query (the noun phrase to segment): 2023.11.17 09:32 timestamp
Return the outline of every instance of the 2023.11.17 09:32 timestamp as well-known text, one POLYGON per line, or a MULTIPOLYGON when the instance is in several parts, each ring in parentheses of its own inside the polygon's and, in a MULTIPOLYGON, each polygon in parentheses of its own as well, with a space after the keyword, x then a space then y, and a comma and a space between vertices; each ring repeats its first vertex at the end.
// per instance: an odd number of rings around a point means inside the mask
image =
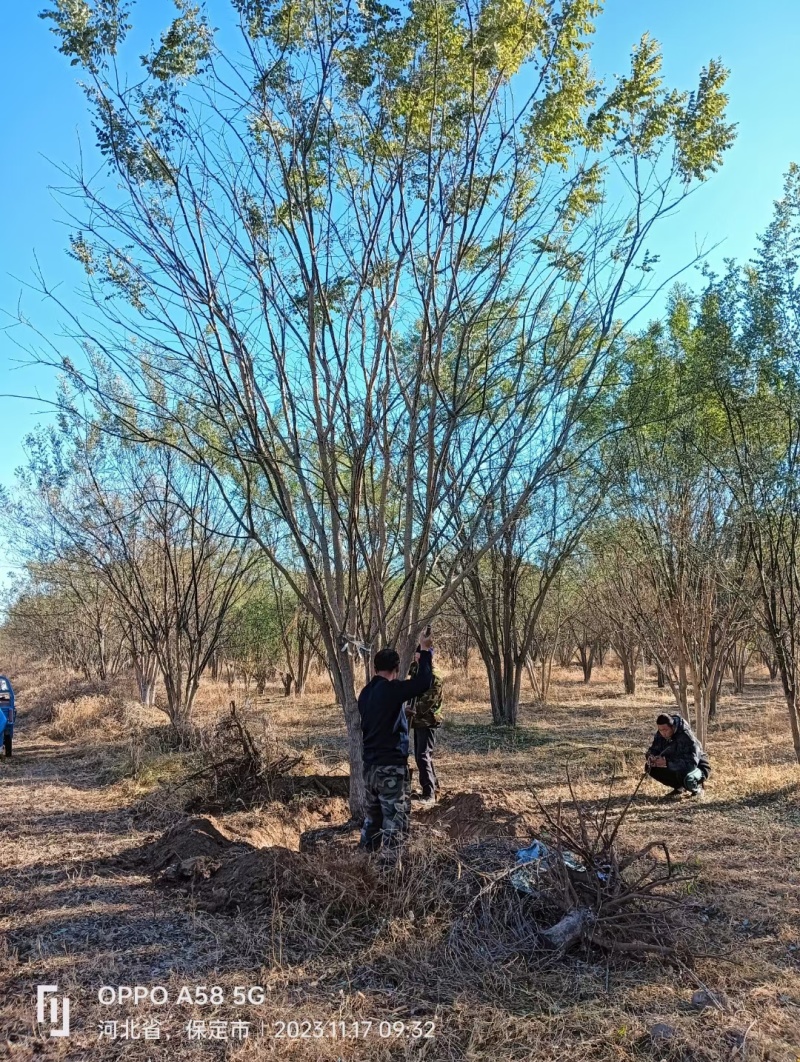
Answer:
POLYGON ((282 1039, 320 1039, 324 1038, 345 1039, 365 1039, 371 1037, 378 1037, 384 1039, 431 1039, 435 1037, 436 1022, 429 1020, 424 1021, 354 1020, 350 1021, 338 1020, 298 1020, 279 1021, 264 1024, 264 1035, 282 1039))

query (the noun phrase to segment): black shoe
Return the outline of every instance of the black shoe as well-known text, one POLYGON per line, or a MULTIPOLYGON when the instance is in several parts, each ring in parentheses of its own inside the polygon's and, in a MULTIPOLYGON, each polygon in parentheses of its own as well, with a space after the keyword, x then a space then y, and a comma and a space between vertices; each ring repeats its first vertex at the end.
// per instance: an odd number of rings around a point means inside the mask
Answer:
POLYGON ((683 793, 683 788, 675 788, 662 799, 669 801, 673 801, 682 799, 683 793))

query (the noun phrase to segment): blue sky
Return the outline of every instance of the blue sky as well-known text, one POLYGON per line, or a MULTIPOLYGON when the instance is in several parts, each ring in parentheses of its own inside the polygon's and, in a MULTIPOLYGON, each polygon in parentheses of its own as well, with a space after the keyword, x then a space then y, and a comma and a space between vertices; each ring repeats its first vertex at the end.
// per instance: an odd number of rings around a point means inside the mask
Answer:
MULTIPOLYGON (((717 56, 730 68, 730 117, 738 123, 738 138, 722 169, 659 230, 654 248, 673 269, 693 256, 696 246, 722 243, 710 256, 718 264, 723 256, 748 257, 756 234, 765 227, 790 161, 800 161, 800 3, 796 0, 771 0, 756 6, 743 0, 606 0, 592 54, 597 73, 609 76, 626 70, 631 47, 646 30, 664 46, 666 82, 680 88, 694 87, 700 66, 717 56)), ((0 169, 0 307, 4 329, 0 333, 0 393, 11 392, 31 398, 1 399, 0 482, 9 485, 21 460, 23 436, 49 417, 47 405, 30 399, 53 397, 54 381, 46 370, 22 364, 27 358, 15 345, 8 315, 21 311, 49 338, 58 341, 59 323, 51 307, 28 288, 38 261, 50 284, 59 284, 65 297, 81 283, 81 270, 65 254, 70 229, 50 188, 65 182, 57 167, 76 164, 80 150, 91 161, 94 139, 74 70, 58 52, 47 24, 36 16, 45 0, 4 2, 0 16, 0 92, 5 164, 0 169)), ((133 22, 159 26, 168 23, 172 9, 169 0, 138 0, 133 22)), ((226 0, 213 0, 212 12, 224 10, 226 0)))

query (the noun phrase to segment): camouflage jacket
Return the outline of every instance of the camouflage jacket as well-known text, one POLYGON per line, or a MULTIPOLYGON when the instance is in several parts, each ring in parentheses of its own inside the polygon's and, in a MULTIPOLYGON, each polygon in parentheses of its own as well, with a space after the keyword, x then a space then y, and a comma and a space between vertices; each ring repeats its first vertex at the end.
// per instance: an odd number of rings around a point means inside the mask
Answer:
MULTIPOLYGON (((428 691, 420 695, 407 704, 410 726, 415 727, 436 728, 440 726, 442 722, 443 685, 439 676, 434 672, 432 685, 428 691)), ((413 661, 409 670, 409 677, 414 677, 418 669, 418 663, 413 661)))

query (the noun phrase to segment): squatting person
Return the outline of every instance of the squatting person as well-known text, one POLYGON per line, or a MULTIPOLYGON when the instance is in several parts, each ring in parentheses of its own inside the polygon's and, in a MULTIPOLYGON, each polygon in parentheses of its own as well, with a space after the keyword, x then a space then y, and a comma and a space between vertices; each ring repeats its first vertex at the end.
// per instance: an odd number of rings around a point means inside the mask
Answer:
MULTIPOLYGON (((422 806, 429 806, 435 803, 437 790, 439 786, 433 760, 437 729, 441 726, 442 718, 443 686, 441 679, 434 669, 432 683, 429 689, 409 703, 406 708, 410 726, 414 734, 414 755, 421 790, 422 806)), ((419 657, 418 652, 409 670, 409 678, 415 677, 419 670, 419 657)))
POLYGON ((408 834, 410 814, 410 789, 408 769, 409 737, 408 723, 403 704, 427 692, 433 683, 432 660, 432 637, 424 634, 420 639, 418 674, 409 680, 399 681, 400 660, 398 652, 390 648, 381 649, 374 658, 374 676, 361 692, 358 701, 362 729, 364 776, 366 795, 366 814, 361 835, 361 846, 374 850, 383 846, 396 849, 408 834))
POLYGON ((646 770, 655 780, 672 789, 667 799, 679 799, 685 791, 695 798, 702 798, 704 794, 704 784, 711 772, 708 757, 687 722, 678 714, 672 715, 660 714, 657 719, 657 731, 646 755, 646 770))

